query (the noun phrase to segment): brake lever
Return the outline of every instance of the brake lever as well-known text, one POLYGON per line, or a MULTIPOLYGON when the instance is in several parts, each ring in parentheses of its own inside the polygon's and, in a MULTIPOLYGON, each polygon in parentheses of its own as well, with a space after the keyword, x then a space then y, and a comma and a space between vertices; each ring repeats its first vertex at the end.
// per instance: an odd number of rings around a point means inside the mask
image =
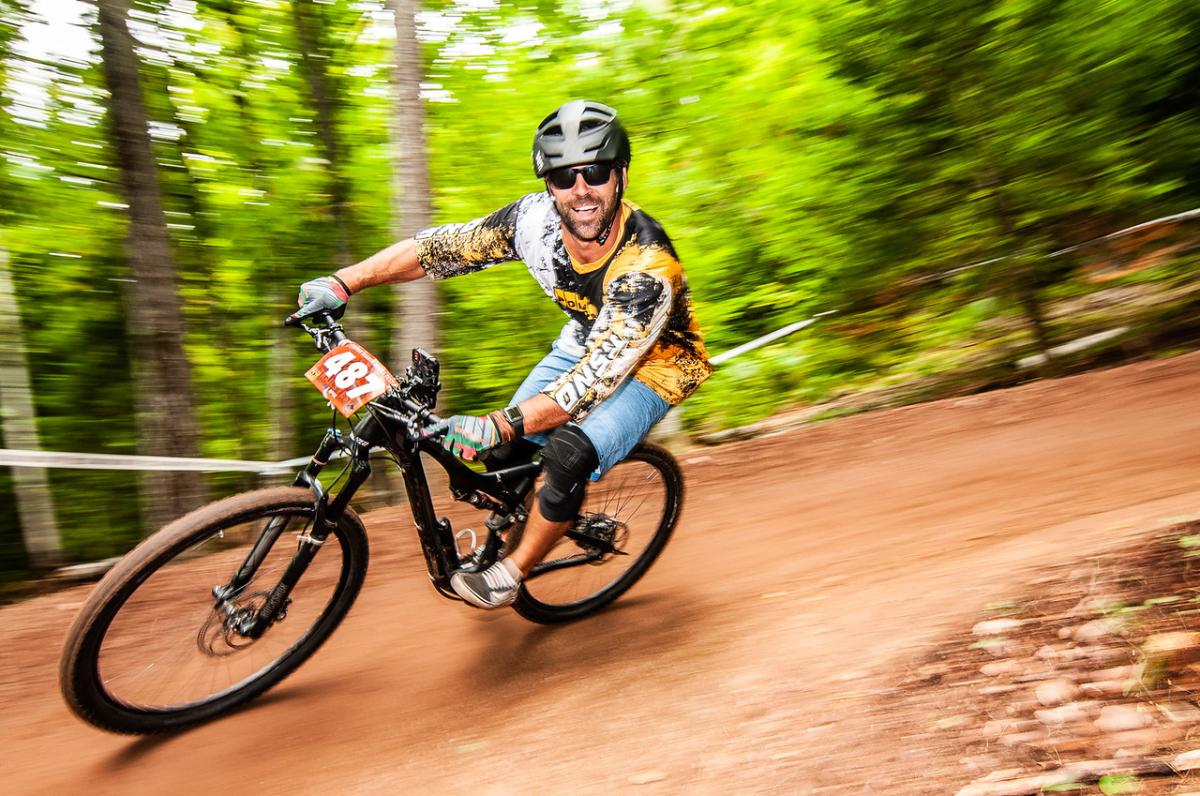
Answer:
POLYGON ((305 316, 301 316, 297 313, 286 316, 283 322, 284 327, 298 327, 311 334, 317 327, 311 327, 304 323, 304 319, 308 317, 313 317, 318 321, 322 322, 327 328, 331 329, 336 327, 341 328, 337 321, 330 312, 323 310, 305 316))
POLYGON ((437 419, 436 422, 418 429, 419 438, 423 440, 431 439, 442 436, 448 431, 450 422, 449 420, 437 419))
POLYGON ((313 317, 325 325, 310 326, 304 322, 304 318, 295 314, 284 317, 284 327, 299 327, 313 339, 315 345, 318 350, 324 351, 328 349, 327 340, 335 334, 344 331, 342 327, 329 311, 321 311, 305 317, 313 317))

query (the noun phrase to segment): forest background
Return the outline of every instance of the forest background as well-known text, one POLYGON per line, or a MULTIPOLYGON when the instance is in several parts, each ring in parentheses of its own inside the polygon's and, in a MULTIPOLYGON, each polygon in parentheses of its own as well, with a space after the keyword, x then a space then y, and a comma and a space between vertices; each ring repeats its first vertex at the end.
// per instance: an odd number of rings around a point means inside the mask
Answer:
MULTIPOLYGON (((731 3, 676 0, 466 0, 417 4, 404 0, 0 0, 0 289, 5 317, 3 414, 8 448, 275 460, 308 453, 329 415, 301 374, 317 356, 306 337, 280 327, 301 282, 353 262, 431 222, 468 221, 540 188, 529 162, 532 129, 568 98, 589 97, 617 106, 632 136, 631 198, 664 224, 686 268, 710 352, 720 352, 820 312, 835 311, 802 333, 728 362, 683 408, 683 426, 692 435, 750 422, 791 406, 823 417, 870 404, 980 389, 1130 356, 1165 355, 1194 344, 1200 332, 1194 228, 1173 223, 1118 244, 1058 252, 1134 222, 1200 207, 1200 6, 1191 0, 762 0, 731 3), (30 46, 51 7, 86 43, 78 53, 47 56, 30 46), (1030 368, 1021 359, 1114 325, 1122 329, 1106 346, 1030 368)), ((500 407, 564 321, 518 263, 404 295, 381 289, 354 297, 346 322, 351 335, 398 368, 414 331, 443 359, 444 405, 462 413, 500 407)), ((126 549, 173 508, 162 494, 187 502, 251 485, 246 475, 139 476, 130 472, 52 470, 29 482, 0 471, 0 497, 46 491, 40 523, 53 525, 53 550, 30 549, 32 515, 6 511, 0 527, 0 578, 13 581, 49 565, 109 556, 126 549)))

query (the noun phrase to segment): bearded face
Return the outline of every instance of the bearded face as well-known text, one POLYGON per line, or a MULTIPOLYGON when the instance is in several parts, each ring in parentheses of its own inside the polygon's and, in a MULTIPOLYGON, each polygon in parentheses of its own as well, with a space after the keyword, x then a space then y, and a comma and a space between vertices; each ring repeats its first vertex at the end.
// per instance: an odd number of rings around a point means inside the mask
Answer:
POLYGON ((597 186, 588 185, 581 175, 577 175, 573 186, 567 189, 557 189, 552 184, 549 188, 557 211, 568 232, 580 241, 587 242, 595 241, 610 228, 619 209, 620 201, 617 194, 617 170, 614 169, 607 183, 597 186))

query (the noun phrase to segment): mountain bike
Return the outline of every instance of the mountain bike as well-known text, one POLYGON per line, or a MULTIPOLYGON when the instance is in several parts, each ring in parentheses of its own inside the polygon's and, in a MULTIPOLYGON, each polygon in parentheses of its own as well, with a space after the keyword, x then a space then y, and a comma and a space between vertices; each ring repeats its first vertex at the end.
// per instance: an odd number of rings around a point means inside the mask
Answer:
MULTIPOLYGON (((398 464, 433 589, 446 598, 460 600, 450 587, 450 574, 459 569, 484 570, 516 545, 528 513, 542 466, 535 451, 501 467, 473 468, 446 451, 432 432, 442 420, 433 412, 440 385, 439 361, 419 348, 412 351, 412 365, 399 378, 346 334, 337 320, 325 312, 308 323, 296 321, 324 355, 305 375, 352 428, 345 434, 332 423, 306 466, 295 477, 292 485, 250 491, 212 502, 168 524, 128 553, 94 588, 71 628, 60 662, 60 685, 68 706, 82 719, 105 731, 149 735, 209 721, 249 702, 283 680, 313 654, 341 623, 360 591, 369 562, 366 528, 349 503, 371 473, 370 453, 380 450, 398 464), (451 496, 487 513, 482 533, 453 530, 449 519, 437 515, 423 465, 427 457, 447 471, 451 496), (347 463, 328 487, 318 476, 337 457, 347 463)), ((657 559, 678 521, 683 495, 682 475, 670 452, 645 441, 623 461, 590 486, 575 523, 549 555, 528 574, 512 606, 521 616, 538 623, 557 623, 593 614, 631 588, 657 559)))

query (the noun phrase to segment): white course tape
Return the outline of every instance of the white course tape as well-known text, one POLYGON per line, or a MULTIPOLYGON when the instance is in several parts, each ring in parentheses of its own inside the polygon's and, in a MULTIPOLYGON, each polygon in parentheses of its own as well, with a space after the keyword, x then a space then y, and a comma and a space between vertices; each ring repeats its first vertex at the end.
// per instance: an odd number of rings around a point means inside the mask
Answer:
MULTIPOLYGON (((1077 244, 1050 252, 1045 257, 1057 257, 1100 243, 1109 241, 1159 225, 1200 218, 1200 207, 1144 222, 1077 244)), ((934 274, 910 279, 906 284, 912 286, 936 282, 975 269, 1011 259, 1017 255, 1003 255, 934 274)), ((1035 252, 1023 251, 1018 254, 1029 255, 1035 252)))
POLYGON ((835 313, 837 311, 828 311, 819 313, 808 319, 794 323, 710 358, 711 364, 718 365, 742 354, 766 345, 811 325, 821 318, 835 313))
MULTIPOLYGON (((13 466, 70 469, 184 471, 207 472, 241 472, 272 473, 285 471, 287 464, 261 461, 142 456, 0 449, 0 466, 13 466)), ((302 458, 300 462, 307 462, 308 458, 302 458)))
MULTIPOLYGON (((299 457, 280 462, 136 456, 0 449, 0 466, 82 469, 160 471, 231 472, 250 472, 266 475, 283 474, 307 463, 310 457, 299 457)), ((710 358, 713 365, 718 365, 810 326, 823 317, 836 314, 839 310, 829 310, 784 327, 710 358)), ((1144 222, 1118 231, 1049 253, 1048 257, 1060 256, 1094 244, 1111 240, 1159 225, 1200 218, 1200 207, 1144 222)), ((1010 259, 1015 255, 1004 255, 956 268, 937 274, 916 278, 907 283, 913 285, 937 281, 977 268, 1010 259)), ((1120 330, 1115 330, 1075 341, 1067 346, 1094 344, 1120 330)))

